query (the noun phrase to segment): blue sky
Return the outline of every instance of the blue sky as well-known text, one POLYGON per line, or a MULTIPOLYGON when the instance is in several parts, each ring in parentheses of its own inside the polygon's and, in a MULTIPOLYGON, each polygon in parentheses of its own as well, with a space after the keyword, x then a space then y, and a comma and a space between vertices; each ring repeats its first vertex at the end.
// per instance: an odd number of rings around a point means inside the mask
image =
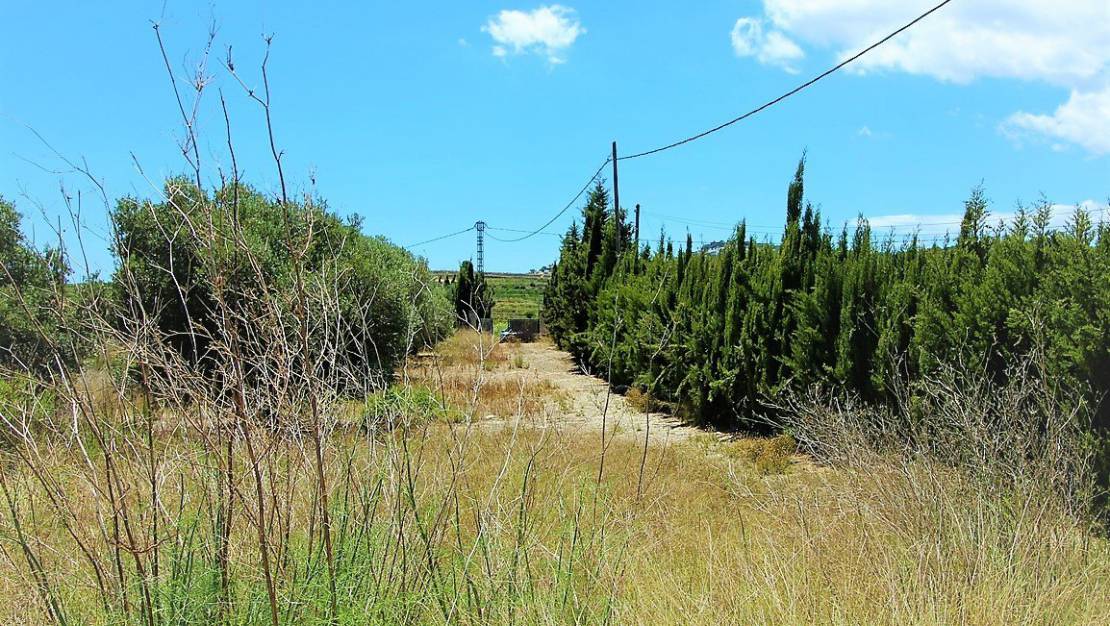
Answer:
MULTIPOLYGON (((177 149, 182 124, 149 21, 160 20, 172 65, 179 75, 198 61, 212 19, 219 28, 200 116, 201 156, 209 182, 228 164, 217 89, 228 99, 239 164, 252 184, 272 193, 277 187, 261 112, 222 66, 229 43, 244 81, 260 85, 261 33, 274 34, 270 65, 275 130, 293 192, 315 186, 336 213, 362 215, 365 229, 404 245, 465 228, 480 218, 498 228, 535 229, 566 203, 605 157, 614 139, 624 154, 655 147, 720 123, 792 87, 923 11, 934 0, 788 0, 699 2, 696 11, 676 2, 435 2, 299 3, 270 1, 51 3, 12 0, 0 14, 0 194, 17 204, 37 242, 54 238, 46 223, 66 214, 59 187, 82 195, 92 269, 110 270, 105 213, 89 182, 71 171, 30 129, 72 161, 85 161, 113 199, 126 193, 155 198, 161 178, 190 170, 177 149)), ((712 240, 741 217, 771 236, 782 224, 787 184, 802 150, 808 150, 807 194, 835 227, 861 213, 893 232, 954 219, 972 187, 982 181, 1000 216, 1043 195, 1066 208, 1081 202, 1101 213, 1110 189, 1110 4, 1102 0, 958 0, 851 71, 836 75, 783 104, 722 132, 666 153, 620 164, 622 204, 642 204, 644 237, 654 240, 663 224, 673 236, 712 240)), ((487 268, 518 272, 543 265, 557 256, 558 237, 544 234, 519 244, 487 243, 487 268)), ((448 268, 473 255, 473 232, 417 250, 436 268, 448 268)), ((571 210, 547 231, 561 233, 578 213, 571 210)))

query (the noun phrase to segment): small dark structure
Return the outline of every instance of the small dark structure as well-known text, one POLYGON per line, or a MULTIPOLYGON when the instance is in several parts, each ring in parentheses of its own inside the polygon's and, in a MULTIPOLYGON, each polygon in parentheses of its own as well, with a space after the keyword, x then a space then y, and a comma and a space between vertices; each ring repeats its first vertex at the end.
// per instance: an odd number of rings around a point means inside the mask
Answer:
POLYGON ((531 319, 521 318, 521 319, 509 319, 507 329, 511 336, 521 341, 528 342, 534 341, 541 332, 541 323, 539 319, 531 319))
POLYGON ((490 317, 480 318, 473 312, 467 312, 465 318, 460 317, 457 321, 457 326, 461 328, 469 328, 483 332, 493 332, 493 321, 490 317))

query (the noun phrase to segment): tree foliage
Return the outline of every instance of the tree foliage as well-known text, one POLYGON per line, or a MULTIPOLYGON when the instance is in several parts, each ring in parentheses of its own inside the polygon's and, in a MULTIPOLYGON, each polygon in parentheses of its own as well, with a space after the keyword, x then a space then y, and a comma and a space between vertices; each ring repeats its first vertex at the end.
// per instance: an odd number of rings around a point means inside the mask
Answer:
POLYGON ((118 265, 114 279, 125 319, 154 319, 160 331, 188 361, 199 363, 215 357, 206 350, 214 334, 228 330, 225 311, 240 311, 261 304, 278 310, 249 311, 251 315, 275 315, 328 303, 329 310, 312 311, 311 341, 342 341, 348 345, 342 353, 359 362, 335 364, 348 370, 386 379, 409 349, 440 340, 450 328, 449 300, 443 288, 434 284, 424 261, 382 238, 362 235, 356 222, 345 222, 329 212, 320 200, 284 203, 272 200, 246 186, 228 185, 209 196, 187 180, 179 178, 166 181, 163 200, 157 202, 128 197, 120 200, 111 216, 116 235, 114 250, 118 265))
MULTIPOLYGON (((1110 233, 1079 206, 1064 230, 1048 229, 1053 207, 1046 201, 1020 211, 1012 223, 990 226, 989 205, 983 189, 974 189, 964 207, 965 216, 955 240, 925 245, 915 235, 903 241, 876 236, 864 218, 834 233, 822 224, 821 213, 805 200, 804 157, 788 187, 783 238, 778 244, 755 239, 742 221, 722 247, 695 252, 689 235, 679 250, 662 236, 656 248, 630 249, 627 224, 618 223, 603 187, 594 188, 582 212, 582 222, 567 231, 545 295, 544 318, 556 342, 592 370, 607 375, 615 386, 633 385, 677 406, 698 422, 724 427, 762 428, 759 418, 778 395, 801 386, 818 385, 839 388, 872 402, 890 401, 900 385, 957 360, 1003 378, 1008 360, 1036 343, 1044 346, 1053 373, 1090 386, 1096 404, 1110 388, 1110 233)), ((1105 402, 1097 412, 1097 428, 1107 428, 1109 411, 1105 402)))
POLYGON ((454 307, 456 318, 460 323, 470 323, 474 320, 486 319, 492 317, 492 310, 495 303, 494 294, 483 273, 476 273, 472 261, 466 260, 461 263, 455 284, 454 301, 454 307))
POLYGON ((0 365, 34 370, 48 365, 53 358, 75 358, 63 317, 65 312, 64 301, 65 281, 68 271, 63 255, 57 248, 36 249, 23 235, 20 229, 21 216, 13 204, 0 197, 0 365))

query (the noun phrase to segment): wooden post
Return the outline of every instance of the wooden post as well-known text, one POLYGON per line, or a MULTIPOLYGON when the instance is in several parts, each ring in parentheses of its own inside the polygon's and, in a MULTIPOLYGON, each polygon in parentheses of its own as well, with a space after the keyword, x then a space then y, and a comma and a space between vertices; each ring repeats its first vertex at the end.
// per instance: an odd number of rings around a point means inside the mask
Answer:
POLYGON ((634 253, 633 270, 635 273, 638 269, 638 260, 640 252, 640 205, 638 202, 635 206, 634 233, 634 238, 635 244, 634 253))
POLYGON ((620 254, 621 238, 621 227, 623 226, 621 218, 621 212, 619 200, 618 165, 617 141, 612 141, 612 158, 613 188, 614 214, 616 221, 617 247, 616 251, 618 255, 620 254))
POLYGON ((640 204, 637 203, 635 206, 635 215, 634 226, 635 242, 636 246, 637 254, 639 254, 640 233, 640 204))

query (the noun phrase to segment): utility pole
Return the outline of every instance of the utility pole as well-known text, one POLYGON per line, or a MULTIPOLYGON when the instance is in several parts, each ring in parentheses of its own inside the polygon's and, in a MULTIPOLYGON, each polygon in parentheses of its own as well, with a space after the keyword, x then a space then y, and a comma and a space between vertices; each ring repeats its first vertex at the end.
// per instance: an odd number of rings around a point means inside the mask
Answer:
POLYGON ((613 185, 614 207, 614 214, 616 219, 617 247, 617 255, 621 252, 620 248, 622 236, 621 231, 622 227, 621 212, 619 200, 618 167, 618 162, 617 141, 612 141, 612 155, 611 159, 612 163, 613 185))
POLYGON ((634 251, 635 253, 633 266, 635 272, 638 268, 638 260, 640 253, 640 205, 638 202, 635 207, 634 233, 635 247, 634 251))
POLYGON ((475 224, 475 228, 477 232, 477 270, 478 274, 484 274, 484 231, 486 227, 486 223, 483 221, 477 221, 475 224))
POLYGON ((637 253, 639 253, 640 233, 640 204, 637 203, 635 206, 635 215, 634 226, 635 242, 637 253))

